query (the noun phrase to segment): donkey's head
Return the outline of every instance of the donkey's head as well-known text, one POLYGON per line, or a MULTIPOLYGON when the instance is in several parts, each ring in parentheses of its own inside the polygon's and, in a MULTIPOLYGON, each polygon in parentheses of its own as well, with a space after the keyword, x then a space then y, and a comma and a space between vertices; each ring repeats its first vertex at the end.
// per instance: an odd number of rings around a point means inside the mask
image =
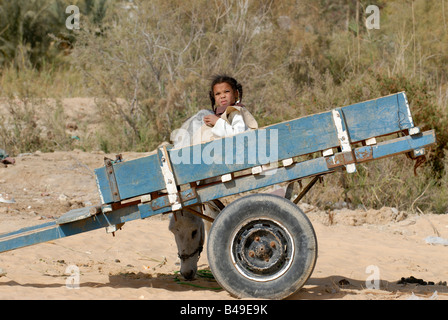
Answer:
POLYGON ((183 277, 188 280, 193 279, 197 271, 197 263, 203 248, 205 235, 204 232, 204 224, 202 219, 188 212, 183 211, 182 213, 176 213, 176 216, 172 215, 169 225, 169 229, 174 235, 178 250, 178 255, 181 262, 181 267, 180 272, 183 277))

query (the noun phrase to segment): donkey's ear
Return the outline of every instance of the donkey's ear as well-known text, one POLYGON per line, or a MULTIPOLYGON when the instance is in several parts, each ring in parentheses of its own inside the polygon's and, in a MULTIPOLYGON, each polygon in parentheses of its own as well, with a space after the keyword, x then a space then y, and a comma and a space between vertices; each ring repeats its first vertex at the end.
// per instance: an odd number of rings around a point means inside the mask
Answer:
POLYGON ((200 243, 203 245, 205 241, 205 229, 204 224, 202 224, 201 229, 201 234, 200 234, 201 236, 200 243))

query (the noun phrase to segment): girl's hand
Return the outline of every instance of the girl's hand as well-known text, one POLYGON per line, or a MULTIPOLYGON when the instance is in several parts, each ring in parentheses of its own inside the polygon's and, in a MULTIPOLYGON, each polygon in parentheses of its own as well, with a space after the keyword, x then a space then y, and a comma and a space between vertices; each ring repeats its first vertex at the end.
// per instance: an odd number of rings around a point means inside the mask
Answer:
POLYGON ((206 115, 208 116, 204 116, 204 123, 208 126, 213 127, 218 119, 220 118, 215 115, 206 115))

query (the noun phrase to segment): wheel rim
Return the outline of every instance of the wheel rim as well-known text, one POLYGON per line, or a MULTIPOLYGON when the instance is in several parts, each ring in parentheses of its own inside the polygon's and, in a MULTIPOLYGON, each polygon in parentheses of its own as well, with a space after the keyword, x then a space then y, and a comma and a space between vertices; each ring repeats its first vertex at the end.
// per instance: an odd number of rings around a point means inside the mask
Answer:
POLYGON ((276 279, 285 273, 289 268, 293 261, 294 253, 294 241, 288 230, 279 222, 268 218, 257 218, 244 221, 236 228, 236 232, 232 235, 231 250, 232 260, 233 264, 240 274, 249 279, 262 282, 269 281, 276 279))

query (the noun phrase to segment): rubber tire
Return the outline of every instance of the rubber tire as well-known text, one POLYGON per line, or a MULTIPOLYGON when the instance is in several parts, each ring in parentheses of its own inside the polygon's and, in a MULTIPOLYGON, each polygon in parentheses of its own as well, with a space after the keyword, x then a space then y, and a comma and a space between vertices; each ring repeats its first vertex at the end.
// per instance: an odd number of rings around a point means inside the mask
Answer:
POLYGON ((317 257, 317 239, 311 223, 299 207, 287 199, 268 194, 253 194, 239 199, 228 205, 218 216, 213 223, 209 233, 207 248, 208 259, 210 268, 217 282, 234 297, 241 298, 284 299, 300 289, 310 277, 313 271, 317 257), (280 223, 290 234, 294 248, 294 252, 289 268, 276 279, 265 281, 257 281, 244 276, 235 266, 232 257, 233 237, 244 225, 246 221, 250 221, 261 217, 280 223))

